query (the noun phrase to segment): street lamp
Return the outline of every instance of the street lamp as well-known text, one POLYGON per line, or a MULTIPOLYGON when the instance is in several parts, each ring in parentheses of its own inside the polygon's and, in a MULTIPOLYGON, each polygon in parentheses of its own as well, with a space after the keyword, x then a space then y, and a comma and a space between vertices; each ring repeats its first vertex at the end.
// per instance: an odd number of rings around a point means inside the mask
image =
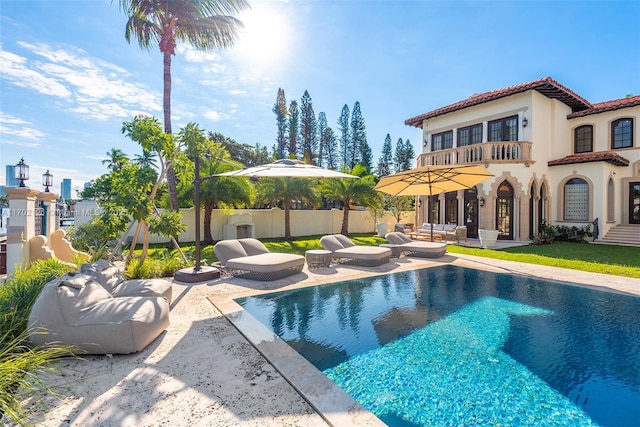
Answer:
POLYGON ((14 176, 16 180, 20 180, 19 187, 26 187, 24 181, 29 179, 29 165, 24 162, 24 158, 21 158, 20 162, 15 165, 14 172, 14 176))
POLYGON ((50 188, 53 184, 53 176, 48 170, 43 174, 42 179, 42 185, 45 186, 45 192, 49 192, 49 186, 50 188))

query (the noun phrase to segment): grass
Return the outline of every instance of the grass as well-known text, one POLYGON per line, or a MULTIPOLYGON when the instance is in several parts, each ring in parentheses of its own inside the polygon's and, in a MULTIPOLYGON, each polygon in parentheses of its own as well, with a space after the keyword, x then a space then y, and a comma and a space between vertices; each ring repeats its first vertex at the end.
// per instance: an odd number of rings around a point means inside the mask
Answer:
MULTIPOLYGON (((559 242, 548 245, 530 245, 499 249, 471 248, 449 243, 448 252, 462 254, 541 265, 634 278, 640 278, 640 247, 576 243, 559 242)), ((299 237, 289 242, 276 238, 260 239, 270 251, 304 255, 306 250, 315 249, 321 249, 320 235, 299 237)), ((369 234, 354 234, 349 237, 357 244, 370 245, 377 245, 388 242, 383 238, 369 234)), ((203 263, 212 264, 217 261, 212 246, 202 247, 201 255, 203 263)), ((194 245, 183 243, 183 250, 189 258, 193 259, 194 245)))

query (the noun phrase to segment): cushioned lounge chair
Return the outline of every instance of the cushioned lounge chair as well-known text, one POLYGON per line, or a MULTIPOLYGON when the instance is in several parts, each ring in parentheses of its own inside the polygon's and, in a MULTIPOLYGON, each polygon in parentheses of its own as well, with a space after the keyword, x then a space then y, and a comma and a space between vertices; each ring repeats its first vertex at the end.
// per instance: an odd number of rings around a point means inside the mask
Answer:
POLYGON ((402 249, 402 251, 418 257, 437 258, 443 256, 446 252, 447 244, 442 242, 414 241, 403 233, 397 232, 391 232, 386 234, 385 238, 390 242, 388 243, 399 245, 402 249))
POLYGON ((325 250, 331 251, 333 259, 339 262, 362 266, 377 266, 388 262, 391 257, 392 253, 391 249, 381 247, 356 245, 347 237, 341 234, 323 236, 320 240, 321 244, 325 250))
POLYGON ((268 281, 280 279, 301 272, 306 259, 302 255, 279 253, 271 253, 259 240, 252 238, 221 240, 214 247, 214 251, 222 267, 235 276, 255 280, 268 281))
POLYGON ((28 322, 29 328, 34 332, 29 338, 32 344, 39 345, 50 343, 59 343, 63 345, 73 345, 90 354, 127 354, 142 350, 169 326, 169 303, 165 298, 155 297, 114 297, 91 276, 77 273, 73 275, 68 274, 46 284, 37 298, 31 310, 28 322))
POLYGON ((147 296, 164 297, 170 304, 172 300, 172 282, 166 279, 159 278, 149 279, 141 279, 125 280, 120 270, 114 265, 105 260, 99 260, 92 263, 86 263, 80 266, 79 272, 94 277, 98 283, 102 286, 114 297, 133 296, 147 296))

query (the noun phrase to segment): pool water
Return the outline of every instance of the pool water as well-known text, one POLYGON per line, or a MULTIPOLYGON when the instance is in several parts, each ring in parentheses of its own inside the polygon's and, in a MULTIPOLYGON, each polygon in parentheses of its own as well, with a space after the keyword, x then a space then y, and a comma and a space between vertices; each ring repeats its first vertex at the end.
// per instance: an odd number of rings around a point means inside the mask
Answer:
POLYGON ((640 298, 632 296, 507 274, 501 274, 453 266, 442 266, 245 298, 236 301, 247 311, 270 328, 327 376, 390 426, 526 425, 535 426, 635 426, 640 418, 640 298))

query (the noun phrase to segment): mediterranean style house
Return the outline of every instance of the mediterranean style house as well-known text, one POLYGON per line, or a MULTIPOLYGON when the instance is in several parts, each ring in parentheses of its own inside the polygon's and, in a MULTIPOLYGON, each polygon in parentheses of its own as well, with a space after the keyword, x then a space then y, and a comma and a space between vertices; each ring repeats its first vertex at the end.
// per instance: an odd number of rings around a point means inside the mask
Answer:
POLYGON ((475 94, 459 102, 407 119, 404 124, 423 129, 423 152, 417 157, 417 166, 473 163, 485 165, 495 176, 472 189, 420 198, 417 204, 417 223, 427 222, 429 206, 433 209, 434 223, 453 223, 467 226, 469 237, 477 237, 477 229, 497 229, 501 240, 530 240, 538 233, 539 225, 543 219, 547 224, 599 228, 598 240, 640 245, 640 95, 593 104, 551 78, 542 79, 485 93, 475 94))

